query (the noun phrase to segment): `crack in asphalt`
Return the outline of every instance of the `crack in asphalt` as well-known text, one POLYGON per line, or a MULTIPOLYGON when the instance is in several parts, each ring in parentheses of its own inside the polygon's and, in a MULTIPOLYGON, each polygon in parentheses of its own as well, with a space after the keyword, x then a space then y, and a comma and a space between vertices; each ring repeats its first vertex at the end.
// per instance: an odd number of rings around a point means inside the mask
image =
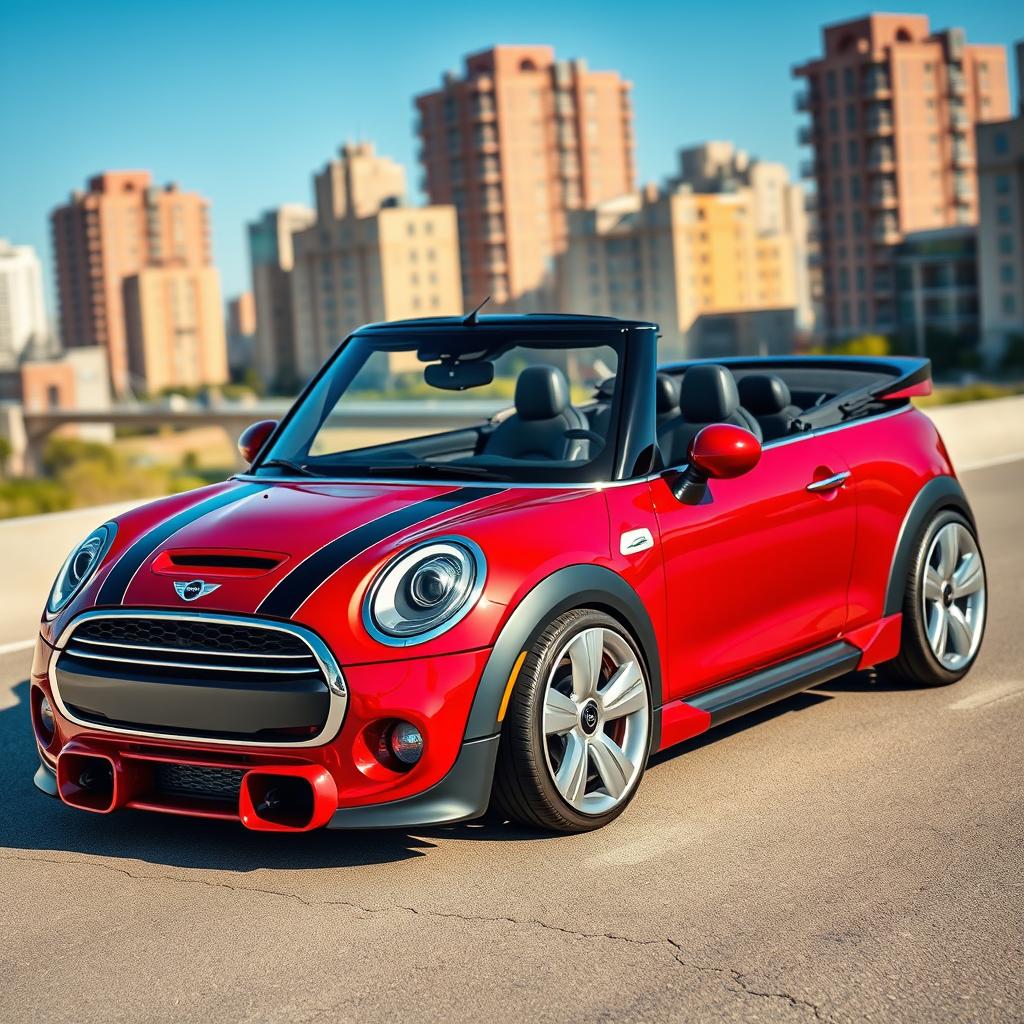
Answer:
POLYGON ((562 926, 536 918, 525 918, 505 915, 468 914, 455 911, 425 910, 404 904, 376 907, 366 906, 350 900, 328 899, 310 900, 294 892, 177 875, 134 873, 125 868, 98 860, 45 857, 37 855, 2 854, 0 860, 68 866, 95 867, 137 881, 166 882, 283 898, 310 908, 335 906, 349 909, 369 916, 388 913, 403 912, 419 917, 461 920, 470 923, 504 923, 521 927, 532 926, 580 939, 601 939, 646 947, 668 947, 671 957, 677 964, 699 974, 710 974, 732 981, 736 987, 727 987, 727 991, 750 997, 783 1000, 795 1009, 810 1011, 816 1021, 834 1024, 834 1019, 823 1014, 819 1005, 786 992, 764 991, 751 987, 747 980, 751 976, 732 967, 722 967, 684 959, 685 947, 671 936, 646 939, 614 932, 588 932, 562 926))

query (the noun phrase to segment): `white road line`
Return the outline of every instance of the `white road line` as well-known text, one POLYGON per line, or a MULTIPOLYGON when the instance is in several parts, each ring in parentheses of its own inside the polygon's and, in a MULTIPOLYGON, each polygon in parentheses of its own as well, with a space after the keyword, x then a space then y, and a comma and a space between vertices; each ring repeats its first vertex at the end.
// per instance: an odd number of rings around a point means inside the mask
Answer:
POLYGON ((1019 681, 1010 681, 989 686, 948 706, 951 711, 962 711, 973 710, 994 703, 1010 699, 1024 695, 1024 684, 1019 681))
POLYGON ((1018 461, 1024 460, 1024 451, 980 460, 956 467, 962 472, 982 469, 1006 464, 1018 461))
POLYGON ((31 649, 35 643, 35 639, 18 641, 0 645, 0 656, 16 653, 31 649))

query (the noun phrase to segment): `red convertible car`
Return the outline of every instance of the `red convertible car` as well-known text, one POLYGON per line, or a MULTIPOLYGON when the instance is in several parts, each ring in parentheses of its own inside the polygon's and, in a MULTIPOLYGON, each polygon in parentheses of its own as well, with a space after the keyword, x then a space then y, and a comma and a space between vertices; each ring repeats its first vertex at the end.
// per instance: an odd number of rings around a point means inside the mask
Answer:
POLYGON ((338 349, 282 420, 255 423, 239 442, 250 469, 225 482, 155 502, 101 525, 71 553, 54 584, 43 617, 31 678, 31 715, 40 761, 35 783, 71 806, 104 813, 124 807, 239 821, 253 830, 412 827, 470 819, 494 807, 504 818, 563 833, 594 829, 619 816, 636 792, 650 756, 753 709, 868 665, 907 684, 943 685, 963 677, 977 656, 986 619, 985 572, 974 520, 937 430, 909 401, 931 389, 927 360, 891 358, 740 358, 657 366, 657 325, 602 317, 469 315, 362 327, 338 349))

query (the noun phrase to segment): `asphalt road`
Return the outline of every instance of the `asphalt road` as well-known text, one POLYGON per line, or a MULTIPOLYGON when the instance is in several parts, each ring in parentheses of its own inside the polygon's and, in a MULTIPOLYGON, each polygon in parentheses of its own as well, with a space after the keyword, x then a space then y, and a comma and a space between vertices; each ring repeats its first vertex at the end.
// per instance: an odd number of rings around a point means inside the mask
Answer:
POLYGON ((624 818, 599 834, 551 839, 492 824, 397 834, 262 837, 235 827, 132 812, 103 818, 69 810, 33 791, 34 756, 25 709, 24 657, 7 661, 0 703, 0 775, 8 787, 0 812, 0 1020, 64 1021, 515 1021, 1001 1021, 1024 1020, 1024 632, 1020 620, 1024 599, 1024 461, 963 474, 981 525, 989 569, 991 615, 984 650, 971 676, 954 688, 915 691, 883 689, 862 673, 727 726, 656 760, 624 818))

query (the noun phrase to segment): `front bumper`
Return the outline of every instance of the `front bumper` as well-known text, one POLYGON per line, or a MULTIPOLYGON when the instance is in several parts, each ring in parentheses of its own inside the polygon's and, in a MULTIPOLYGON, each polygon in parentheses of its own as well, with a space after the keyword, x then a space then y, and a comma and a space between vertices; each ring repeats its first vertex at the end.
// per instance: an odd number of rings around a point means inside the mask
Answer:
POLYGON ((295 831, 324 826, 335 828, 399 828, 454 822, 480 816, 487 808, 498 742, 496 735, 464 741, 470 708, 490 650, 484 650, 345 668, 347 703, 343 722, 317 743, 257 743, 164 735, 119 725, 107 728, 69 714, 54 689, 54 668, 61 653, 40 639, 33 665, 30 702, 41 764, 34 781, 39 789, 76 807, 102 813, 124 808, 238 821, 250 828, 295 831), (426 738, 421 761, 408 771, 394 771, 374 756, 382 722, 397 719, 413 722, 426 738), (38 711, 43 696, 48 698, 56 716, 56 731, 49 743, 44 742, 38 711), (213 779, 215 794, 179 785, 182 779, 213 779), (279 808, 266 810, 277 799, 279 808))

